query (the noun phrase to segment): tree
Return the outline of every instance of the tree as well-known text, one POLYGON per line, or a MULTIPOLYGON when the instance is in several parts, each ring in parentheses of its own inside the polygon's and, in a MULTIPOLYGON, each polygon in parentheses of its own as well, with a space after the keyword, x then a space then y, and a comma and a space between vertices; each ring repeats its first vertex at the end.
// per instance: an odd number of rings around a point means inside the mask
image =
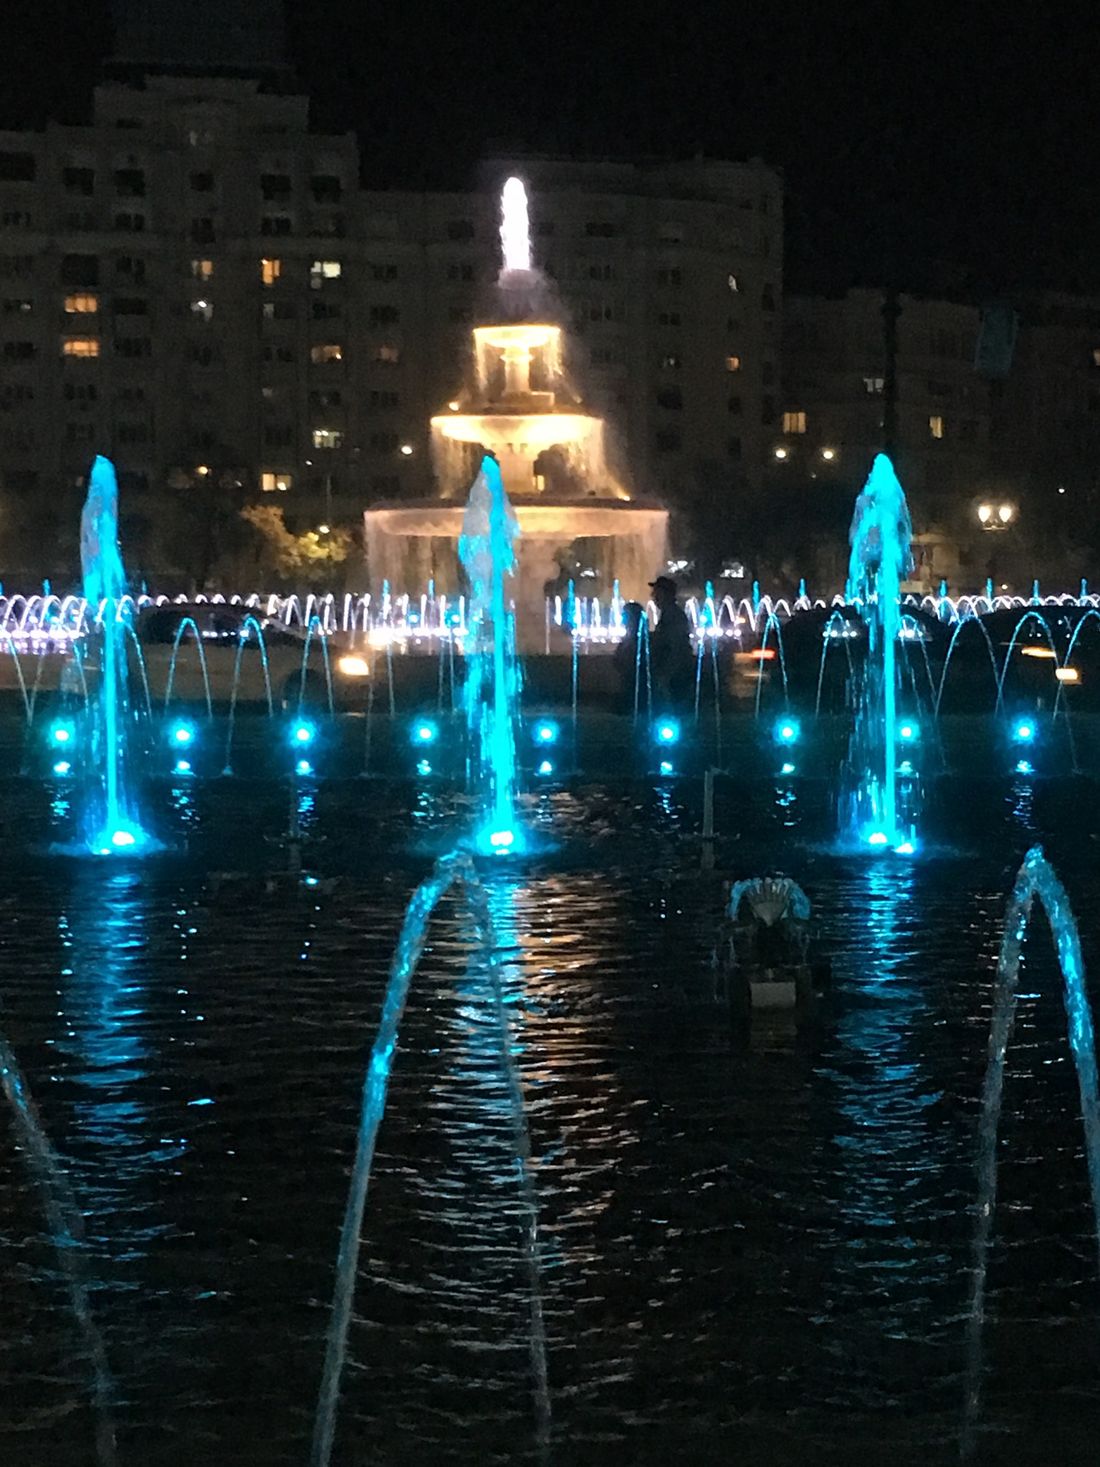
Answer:
POLYGON ((335 528, 324 532, 311 530, 297 535, 286 528, 282 507, 266 504, 253 504, 240 509, 239 518, 253 531, 255 548, 260 565, 278 579, 308 585, 332 585, 339 569, 349 557, 354 544, 354 535, 349 529, 335 528))

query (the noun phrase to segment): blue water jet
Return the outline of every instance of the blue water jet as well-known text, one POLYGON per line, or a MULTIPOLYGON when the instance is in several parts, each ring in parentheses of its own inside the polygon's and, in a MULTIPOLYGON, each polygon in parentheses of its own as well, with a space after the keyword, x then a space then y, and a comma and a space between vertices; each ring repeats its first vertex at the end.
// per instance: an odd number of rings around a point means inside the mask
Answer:
POLYGON ((113 463, 97 454, 92 467, 81 522, 81 559, 84 595, 90 608, 99 607, 100 676, 96 695, 89 705, 91 728, 88 795, 85 816, 87 847, 97 855, 137 854, 151 842, 140 824, 127 778, 127 723, 129 707, 125 644, 128 629, 124 616, 125 573, 118 542, 118 486, 113 463))
POLYGON ((844 774, 842 794, 842 824, 855 840, 877 849, 895 849, 903 844, 913 848, 914 836, 910 821, 899 821, 896 760, 898 675, 896 649, 900 623, 900 583, 910 569, 911 522, 905 496, 889 458, 879 453, 856 504, 850 534, 851 550, 847 597, 857 605, 866 629, 867 651, 862 673, 857 683, 855 717, 844 774))
POLYGON ((517 773, 516 720, 520 680, 515 648, 514 617, 506 604, 505 580, 515 572, 518 526, 496 460, 486 455, 470 491, 457 550, 470 582, 469 606, 471 641, 467 649, 467 674, 464 688, 473 786, 480 803, 480 815, 474 835, 474 846, 483 853, 500 855, 520 849, 515 810, 517 773))

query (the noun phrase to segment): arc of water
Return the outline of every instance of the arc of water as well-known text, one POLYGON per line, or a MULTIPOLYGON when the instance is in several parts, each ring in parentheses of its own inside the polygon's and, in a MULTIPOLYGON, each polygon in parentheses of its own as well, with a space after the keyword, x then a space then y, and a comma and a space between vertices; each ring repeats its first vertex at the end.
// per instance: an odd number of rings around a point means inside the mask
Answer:
POLYGON ((268 715, 269 719, 273 716, 274 708, 267 647, 261 623, 254 615, 248 615, 242 623, 239 632, 232 679, 226 741, 224 772, 230 772, 236 709, 238 701, 241 659, 251 628, 255 629, 262 666, 268 715))
POLYGON ((755 702, 755 718, 759 719, 764 678, 763 670, 770 632, 774 626, 780 667, 783 691, 784 711, 789 711, 789 690, 781 623, 772 611, 766 617, 760 649, 761 657, 755 702))
POLYGON ((186 617, 181 620, 176 632, 171 652, 163 705, 164 713, 167 714, 174 685, 177 655, 183 637, 189 629, 193 633, 201 671, 208 719, 213 717, 211 690, 206 657, 200 630, 192 617, 186 617))
POLYGON ((1097 1231, 1098 1263, 1100 1267, 1100 1098, 1092 1016, 1085 985, 1085 973, 1079 934, 1066 891, 1039 845, 1028 851, 1016 879, 1007 909, 997 970, 979 1134, 978 1191, 973 1252, 973 1276, 968 1331, 967 1389, 961 1447, 964 1457, 972 1451, 980 1403, 982 1360, 981 1352, 985 1305, 988 1249, 992 1232, 997 1182, 997 1144, 1007 1050, 1012 1034, 1024 945, 1036 897, 1044 909, 1055 941, 1062 978, 1069 1041, 1077 1072, 1092 1204, 1097 1231))
POLYGON ((971 618, 957 623, 952 634, 941 672, 939 684, 934 703, 934 712, 938 721, 945 687, 947 674, 955 651, 956 645, 963 631, 970 626, 977 627, 984 639, 989 657, 995 691, 999 689, 999 670, 995 652, 987 629, 979 618, 971 618))
POLYGON ((73 1309, 82 1335, 92 1371, 92 1397, 96 1418, 96 1450, 99 1467, 117 1467, 118 1461, 113 1406, 115 1391, 104 1343, 91 1311, 89 1293, 81 1264, 83 1228, 81 1212, 72 1194, 58 1158, 45 1133, 10 1042, 0 1034, 0 1086, 10 1106, 22 1147, 30 1162, 68 1288, 73 1309))
POLYGON ((326 687, 327 710, 330 718, 335 716, 334 696, 327 635, 319 617, 312 614, 307 626, 300 673, 297 714, 300 718, 304 701, 309 652, 316 629, 321 648, 326 687))
POLYGON ((384 1110, 400 1025, 412 980, 422 955, 430 919, 442 898, 457 881, 463 884, 478 937, 487 956, 513 1113, 521 1185, 528 1212, 526 1243, 531 1289, 531 1350, 537 1442, 543 1460, 549 1445, 550 1410, 546 1348, 538 1257, 537 1200, 530 1168, 530 1144, 523 1107, 522 1090, 512 1055, 510 1033, 501 988, 499 958, 484 891, 470 856, 457 851, 441 857, 411 898, 391 965, 380 1023, 364 1078, 357 1148, 338 1253, 335 1290, 313 1436, 311 1467, 329 1467, 334 1441, 341 1382, 357 1272, 362 1226, 375 1148, 384 1110))

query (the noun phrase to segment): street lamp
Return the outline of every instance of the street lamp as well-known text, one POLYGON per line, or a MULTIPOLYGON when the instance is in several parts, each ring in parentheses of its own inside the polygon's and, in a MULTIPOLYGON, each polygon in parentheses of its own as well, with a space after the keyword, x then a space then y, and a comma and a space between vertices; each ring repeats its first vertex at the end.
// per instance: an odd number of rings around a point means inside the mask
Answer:
POLYGON ((984 530, 991 531, 1006 529, 1013 523, 1017 515, 1017 505, 1007 501, 996 504, 984 500, 976 506, 977 519, 984 530))

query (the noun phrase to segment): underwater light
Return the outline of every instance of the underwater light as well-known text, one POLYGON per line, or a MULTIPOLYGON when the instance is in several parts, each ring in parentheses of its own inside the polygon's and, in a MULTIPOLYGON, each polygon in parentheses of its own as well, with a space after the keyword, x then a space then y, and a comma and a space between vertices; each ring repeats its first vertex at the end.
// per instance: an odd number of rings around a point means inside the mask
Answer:
POLYGON ((172 741, 178 746, 185 747, 191 744, 195 736, 194 729, 189 723, 179 722, 172 728, 170 736, 172 741))
POLYGON ((432 772, 432 765, 428 760, 424 759, 418 761, 416 768, 417 772, 420 776, 429 776, 432 772))
POLYGON ((786 717, 778 721, 774 730, 774 737, 779 744, 790 745, 798 741, 800 730, 800 725, 796 719, 786 717))
POLYGON ((70 762, 66 760, 59 760, 53 766, 53 774, 60 776, 64 776, 70 774, 72 766, 70 762))
POLYGON ((1035 727, 1033 723, 1027 720, 1021 720, 1014 725, 1013 736, 1016 741, 1024 743, 1030 742, 1034 739, 1035 733, 1035 727))
POLYGON ((188 774, 192 772, 192 766, 189 760, 183 759, 178 759, 175 764, 174 768, 174 772, 178 774, 188 774))
POLYGON ((413 741, 418 744, 423 745, 434 743, 438 737, 438 727, 432 722, 428 720, 421 720, 413 726, 413 741))
POLYGON ((895 847, 895 853, 902 855, 911 855, 915 853, 915 846, 912 841, 906 840, 895 847))
POLYGON ((544 720, 536 724, 533 731, 533 736, 536 743, 543 744, 553 744, 558 740, 559 728, 556 722, 544 720))
POLYGON ((680 736, 680 726, 675 720, 667 719, 656 723, 654 730, 654 738, 659 744, 666 745, 676 744, 680 736))
POLYGON ((313 771, 313 767, 309 760, 301 759, 297 761, 295 768, 296 773, 301 776, 309 776, 313 771))
POLYGON ((888 844, 888 837, 886 833, 882 831, 873 831, 867 838, 869 844, 878 847, 884 846, 888 844))
POLYGON ((137 840, 131 831, 124 829, 118 829, 112 833, 110 839, 111 845, 117 848, 124 848, 134 846, 137 840))
POLYGON ((1022 759, 1017 762, 1015 768, 1017 773, 1023 775, 1031 775, 1034 771, 1033 766, 1027 759, 1022 759))
POLYGON ((500 854, 506 851, 514 844, 515 837, 513 831, 509 830, 491 831, 489 838, 489 845, 500 854))
POLYGON ((674 765, 669 761, 665 760, 660 762, 659 771, 661 775, 671 775, 674 771, 674 765))
POLYGON ((916 741, 919 737, 919 727, 914 721, 906 721, 899 724, 897 731, 899 739, 909 742, 916 741))
POLYGON ((781 767, 780 772, 783 775, 790 775, 795 773, 796 766, 790 762, 784 762, 781 767))
POLYGON ((304 746, 309 745, 315 737, 316 731, 314 726, 305 722, 299 722, 294 727, 292 733, 292 740, 299 745, 304 746))
POLYGON ((536 768, 539 775, 546 776, 553 773, 553 764, 548 760, 543 759, 536 768))
POLYGON ((64 722, 57 722, 52 725, 50 733, 51 741, 58 746, 68 745, 74 738, 72 725, 64 722))
POLYGON ((897 770, 898 774, 905 776, 911 776, 914 772, 914 768, 912 762, 907 759, 903 759, 899 764, 897 770))

